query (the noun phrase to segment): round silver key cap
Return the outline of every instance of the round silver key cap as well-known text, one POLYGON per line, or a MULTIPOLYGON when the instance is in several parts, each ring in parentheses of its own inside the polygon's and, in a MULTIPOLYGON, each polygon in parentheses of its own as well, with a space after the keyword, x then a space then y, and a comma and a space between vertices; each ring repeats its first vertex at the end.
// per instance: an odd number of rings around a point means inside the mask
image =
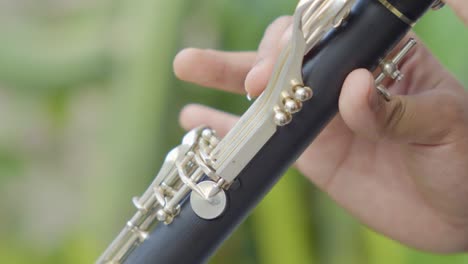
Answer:
POLYGON ((219 216, 224 212, 227 202, 227 198, 224 190, 217 187, 215 182, 211 181, 204 181, 197 184, 197 185, 205 195, 205 198, 193 190, 191 193, 190 200, 191 206, 194 212, 200 217, 204 219, 209 220, 213 219, 219 216))

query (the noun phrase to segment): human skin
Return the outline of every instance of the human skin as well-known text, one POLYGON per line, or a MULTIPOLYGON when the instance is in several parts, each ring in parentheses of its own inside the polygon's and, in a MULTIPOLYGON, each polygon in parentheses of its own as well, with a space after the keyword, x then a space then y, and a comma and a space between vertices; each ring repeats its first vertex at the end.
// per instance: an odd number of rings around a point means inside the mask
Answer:
MULTIPOLYGON (((339 100, 339 113, 300 157, 296 164, 297 168, 316 185, 363 223, 380 233, 414 248, 439 253, 448 253, 468 251, 468 95, 461 84, 442 66, 418 40, 419 44, 402 63, 401 70, 406 76, 403 80, 390 86, 391 99, 388 103, 376 93, 372 74, 364 69, 355 70, 345 80, 339 100)), ((265 88, 281 48, 288 39, 288 28, 291 22, 290 17, 281 17, 271 24, 267 30, 257 52, 228 52, 188 48, 181 51, 174 60, 174 72, 180 79, 201 85, 236 93, 258 96, 265 88)), ((205 124, 214 128, 222 137, 236 123, 237 116, 199 105, 188 105, 180 113, 180 123, 186 130, 205 124)), ((468 26, 468 1, 447 0, 446 2, 468 26)))

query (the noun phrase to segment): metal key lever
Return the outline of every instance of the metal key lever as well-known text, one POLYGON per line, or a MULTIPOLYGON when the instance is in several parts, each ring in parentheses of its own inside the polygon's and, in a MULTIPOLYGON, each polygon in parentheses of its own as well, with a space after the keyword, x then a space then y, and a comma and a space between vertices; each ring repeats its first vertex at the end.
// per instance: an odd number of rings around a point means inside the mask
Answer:
POLYGON ((381 71, 375 79, 376 90, 383 96, 386 101, 390 101, 391 97, 391 93, 388 90, 382 83, 385 79, 387 77, 391 78, 392 80, 401 81, 404 76, 400 71, 398 67, 399 63, 407 56, 409 52, 417 43, 415 39, 411 38, 392 59, 384 60, 380 63, 380 67, 381 71))
POLYGON ((116 239, 112 243, 98 260, 97 263, 122 263, 131 252, 147 238, 149 233, 156 224, 161 223, 168 225, 179 215, 181 206, 185 198, 190 195, 196 197, 191 200, 194 211, 204 217, 211 219, 216 217, 223 212, 226 205, 226 197, 223 188, 227 188, 225 181, 216 174, 211 167, 211 151, 218 144, 219 140, 214 131, 207 127, 200 127, 192 130, 185 135, 181 144, 169 152, 160 170, 154 180, 143 194, 139 197, 134 197, 132 201, 138 210, 127 223, 116 239))

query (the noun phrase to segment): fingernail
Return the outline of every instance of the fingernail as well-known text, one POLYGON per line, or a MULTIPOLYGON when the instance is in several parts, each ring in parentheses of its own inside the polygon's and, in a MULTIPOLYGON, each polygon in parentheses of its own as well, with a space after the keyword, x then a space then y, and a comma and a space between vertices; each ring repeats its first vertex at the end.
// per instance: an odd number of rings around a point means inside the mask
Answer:
POLYGON ((244 85, 245 86, 245 90, 248 95, 252 95, 251 94, 253 90, 253 87, 251 87, 253 84, 255 77, 255 72, 256 68, 254 68, 247 74, 244 85))
POLYGON ((264 62, 264 58, 258 58, 257 60, 252 67, 252 69, 257 67, 257 66, 262 64, 264 62))
POLYGON ((381 95, 378 92, 376 88, 372 88, 374 89, 371 89, 369 97, 369 104, 370 108, 373 112, 377 112, 379 109, 381 105, 382 101, 381 95))
MULTIPOLYGON (((253 66, 247 75, 245 81, 245 89, 248 95, 249 95, 252 89, 249 86, 249 80, 253 78, 254 79, 255 79, 257 74, 256 72, 259 71, 259 70, 264 62, 264 59, 259 59, 253 66)), ((251 98, 253 97, 251 96, 250 96, 251 98)))

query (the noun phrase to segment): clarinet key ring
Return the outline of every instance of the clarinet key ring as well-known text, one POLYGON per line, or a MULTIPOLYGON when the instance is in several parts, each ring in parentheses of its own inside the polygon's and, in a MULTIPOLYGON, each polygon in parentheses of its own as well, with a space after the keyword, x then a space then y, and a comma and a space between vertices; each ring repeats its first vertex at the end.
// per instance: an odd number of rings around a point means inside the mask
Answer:
POLYGON ((380 72, 375 79, 375 85, 377 90, 382 97, 387 101, 391 101, 391 93, 382 83, 388 76, 391 80, 400 81, 404 78, 404 74, 400 71, 398 66, 401 61, 405 58, 417 43, 415 39, 411 38, 406 43, 396 55, 392 58, 383 60, 380 64, 380 72))

